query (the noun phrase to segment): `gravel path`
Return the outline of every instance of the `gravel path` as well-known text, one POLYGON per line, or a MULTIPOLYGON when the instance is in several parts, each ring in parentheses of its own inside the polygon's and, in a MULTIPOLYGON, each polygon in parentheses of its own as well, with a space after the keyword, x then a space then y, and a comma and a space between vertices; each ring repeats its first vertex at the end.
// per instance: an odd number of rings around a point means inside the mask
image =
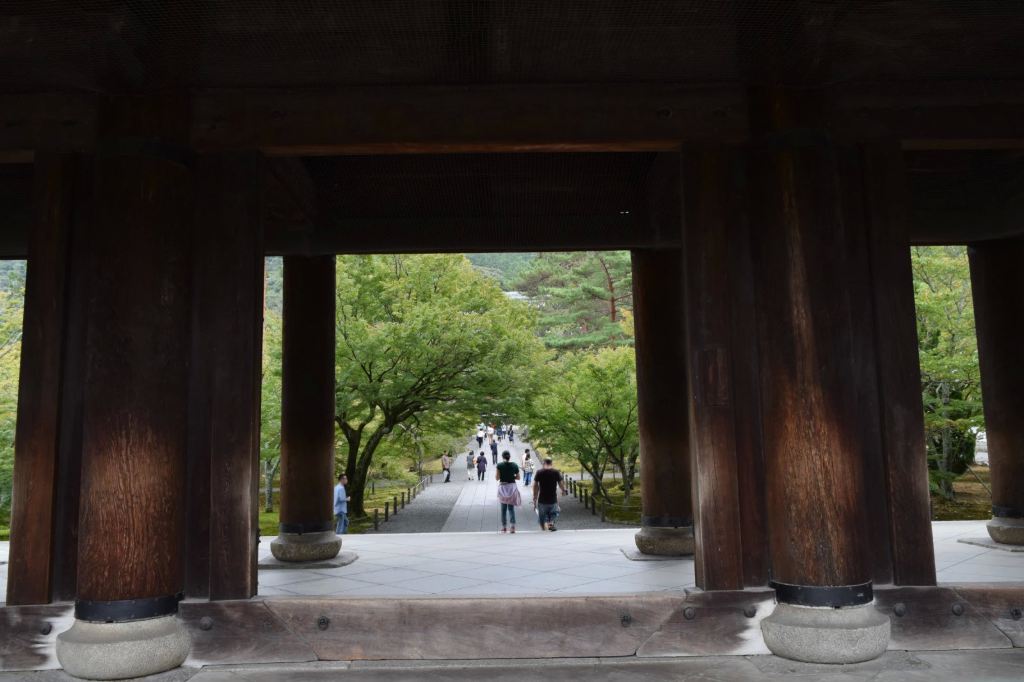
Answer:
POLYGON ((410 503, 387 522, 380 525, 379 533, 429 533, 441 531, 466 482, 464 470, 453 469, 452 482, 443 484, 441 475, 434 475, 435 482, 429 485, 410 503))

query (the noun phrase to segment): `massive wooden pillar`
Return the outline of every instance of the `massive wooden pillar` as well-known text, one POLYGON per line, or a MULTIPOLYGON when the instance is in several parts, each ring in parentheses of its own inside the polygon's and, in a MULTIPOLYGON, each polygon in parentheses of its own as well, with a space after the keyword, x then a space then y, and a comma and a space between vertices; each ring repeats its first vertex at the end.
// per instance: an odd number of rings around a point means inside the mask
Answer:
MULTIPOLYGON (((875 494, 869 494, 869 508, 884 508, 887 513, 876 514, 888 525, 891 566, 874 567, 875 582, 891 581, 899 585, 934 585, 936 581, 934 550, 930 514, 930 503, 910 245, 908 236, 909 206, 906 171, 898 140, 872 142, 861 149, 870 269, 867 286, 872 298, 875 355, 881 439, 879 480, 868 485, 877 488, 875 494)), ((872 555, 877 558, 887 558, 875 545, 872 555)), ((883 541, 885 531, 879 531, 877 541, 883 541)))
POLYGON ((695 569, 697 585, 705 589, 740 589, 748 585, 764 585, 767 581, 767 549, 765 525, 763 464, 760 440, 760 406, 757 379, 757 348, 749 240, 741 206, 743 165, 737 150, 719 147, 685 149, 682 163, 683 237, 686 268, 687 369, 691 439, 694 464, 696 558, 695 569))
POLYGON ((862 306, 850 282, 861 276, 862 263, 851 246, 851 233, 858 226, 849 224, 843 202, 859 202, 859 190, 844 197, 840 153, 820 127, 819 103, 812 95, 774 92, 755 94, 752 117, 763 135, 751 158, 751 216, 757 308, 769 540, 773 581, 779 606, 763 624, 765 640, 774 653, 791 658, 824 662, 867 660, 883 653, 888 643, 889 621, 871 607, 873 596, 866 535, 868 523, 865 471, 866 441, 858 400, 863 367, 858 367, 858 334, 871 333, 854 327, 862 306), (810 607, 832 607, 827 612, 810 607))
POLYGON ((289 256, 284 259, 283 314, 280 535, 271 545, 275 558, 284 561, 320 560, 337 556, 342 540, 335 534, 332 503, 334 476, 334 454, 335 272, 334 256, 289 256))
POLYGON ((78 159, 72 155, 39 154, 36 159, 34 173, 34 221, 29 241, 29 255, 23 328, 16 436, 10 562, 6 602, 11 605, 48 603, 53 597, 55 565, 62 546, 56 540, 59 524, 61 492, 58 480, 72 474, 60 468, 61 412, 65 358, 64 337, 69 334, 67 300, 71 267, 72 232, 83 191, 78 159))
POLYGON ((263 279, 263 158, 257 153, 203 155, 196 160, 195 253, 188 473, 186 567, 186 596, 216 599, 249 598, 257 593, 258 506, 257 501, 261 379, 263 279))
POLYGON ((148 674, 179 665, 188 653, 189 638, 175 616, 183 586, 183 548, 191 277, 192 175, 187 152, 174 144, 185 136, 173 123, 187 120, 183 101, 112 101, 107 104, 95 168, 95 219, 91 234, 93 262, 88 310, 82 426, 82 457, 77 592, 74 627, 58 637, 57 656, 69 674, 91 678, 148 674))
POLYGON ((989 535, 997 542, 1018 545, 1024 544, 1024 413, 1021 387, 1024 383, 1024 268, 1024 237, 972 244, 969 253, 991 479, 993 518, 988 525, 989 535))
POLYGON ((636 250, 632 252, 632 265, 641 471, 642 529, 636 536, 637 547, 643 553, 661 555, 693 554, 693 521, 685 359, 685 312, 683 308, 683 254, 679 249, 667 250, 636 250))

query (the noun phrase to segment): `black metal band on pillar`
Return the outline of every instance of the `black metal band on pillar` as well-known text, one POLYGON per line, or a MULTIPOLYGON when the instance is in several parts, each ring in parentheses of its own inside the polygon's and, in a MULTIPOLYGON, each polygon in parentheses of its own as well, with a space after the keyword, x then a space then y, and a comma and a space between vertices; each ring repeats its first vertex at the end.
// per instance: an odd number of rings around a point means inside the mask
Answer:
POLYGON ((301 534, 325 532, 333 530, 337 527, 331 519, 326 521, 307 523, 283 523, 279 524, 279 532, 291 534, 301 534))
POLYGON ((870 603, 873 599, 873 587, 870 581, 862 584, 841 586, 811 586, 795 585, 771 581, 769 586, 776 590, 776 597, 778 602, 793 605, 815 607, 829 607, 836 608, 862 605, 870 603))
POLYGON ((667 528, 688 528, 693 526, 693 522, 692 518, 675 516, 647 516, 645 515, 641 517, 641 525, 644 527, 667 528))
POLYGON ((992 507, 992 513, 993 517, 1004 518, 1024 518, 1024 510, 1018 508, 1006 506, 994 505, 992 507))
POLYGON ((179 593, 174 595, 126 600, 104 601, 76 600, 75 605, 75 619, 84 621, 112 623, 140 620, 175 614, 178 612, 178 604, 183 598, 183 594, 179 593))

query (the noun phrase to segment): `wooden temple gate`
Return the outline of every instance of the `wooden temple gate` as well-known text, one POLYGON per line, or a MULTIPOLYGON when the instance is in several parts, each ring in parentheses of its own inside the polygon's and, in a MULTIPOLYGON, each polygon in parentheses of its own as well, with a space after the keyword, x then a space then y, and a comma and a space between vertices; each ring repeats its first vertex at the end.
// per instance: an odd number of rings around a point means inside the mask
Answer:
POLYGON ((340 85, 305 89, 205 87, 186 76, 89 93, 55 86, 0 94, 0 157, 8 219, 0 227, 2 256, 29 259, 7 608, 75 600, 76 628, 175 619, 180 599, 245 600, 257 594, 257 499, 263 258, 286 256, 282 533, 329 532, 333 387, 288 378, 332 373, 334 253, 626 249, 633 253, 643 486, 642 550, 658 552, 693 546, 698 587, 710 592, 772 587, 781 607, 830 606, 839 611, 873 603, 873 586, 935 586, 909 246, 915 243, 970 243, 996 513, 994 538, 1019 543, 1024 509, 1024 418, 1019 405, 1024 224, 1015 213, 1024 185, 1004 182, 1006 167, 1019 169, 1024 141, 1024 88, 967 79, 955 83, 761 83, 761 77, 720 85, 623 82, 340 85), (919 168, 994 189, 945 200, 919 178, 919 168), (467 192, 438 192, 448 182, 467 192))

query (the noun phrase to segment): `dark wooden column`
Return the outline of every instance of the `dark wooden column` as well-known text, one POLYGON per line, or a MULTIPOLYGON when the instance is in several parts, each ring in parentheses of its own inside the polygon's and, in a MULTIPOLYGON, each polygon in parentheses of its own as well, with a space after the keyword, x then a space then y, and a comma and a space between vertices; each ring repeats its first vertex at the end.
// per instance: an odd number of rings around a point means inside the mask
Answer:
MULTIPOLYGON (((909 201, 903 153, 896 140, 867 144, 862 150, 870 273, 868 286, 872 297, 880 415, 882 475, 878 484, 879 494, 869 498, 869 505, 888 507, 886 516, 891 544, 891 569, 887 575, 897 585, 934 585, 936 580, 926 453, 920 371, 909 237, 909 201)), ((885 578, 876 570, 876 583, 885 578)))
POLYGON ((10 605, 47 603, 51 600, 56 530, 59 466, 61 391, 63 376, 67 286, 70 258, 71 233, 76 209, 77 160, 74 156, 41 154, 36 157, 34 175, 34 222, 30 233, 16 433, 10 563, 6 601, 10 605))
POLYGON ((283 560, 302 560, 319 557, 320 553, 336 555, 341 543, 334 534, 332 500, 334 465, 335 259, 331 256, 289 256, 284 259, 282 379, 281 472, 280 535, 271 547, 276 557, 283 560), (330 547, 290 555, 284 545, 288 536, 323 535, 314 542, 338 543, 331 554, 330 547))
POLYGON ((867 560, 867 524, 864 465, 865 440, 857 404, 860 366, 852 359, 856 353, 854 321, 859 303, 849 285, 863 265, 848 250, 848 230, 855 229, 844 222, 844 202, 858 199, 843 196, 839 152, 820 131, 818 104, 812 97, 772 92, 755 94, 754 120, 761 127, 762 141, 752 154, 750 211, 757 303, 769 539, 773 579, 780 602, 807 605, 851 606, 872 601, 871 574, 867 560))
POLYGON ((258 505, 257 501, 263 286, 263 158, 258 153, 199 156, 196 166, 195 255, 188 476, 186 596, 219 599, 249 598, 257 592, 258 505))
POLYGON ((742 210, 741 158, 738 150, 716 147, 686 150, 683 155, 683 237, 686 260, 686 303, 690 421, 696 496, 696 581, 703 589, 741 589, 746 585, 764 585, 767 581, 767 554, 764 507, 764 477, 761 440, 759 389, 757 382, 757 350, 749 240, 742 210))
POLYGON ((693 514, 691 492, 691 466, 687 406, 685 355, 685 312, 683 306, 683 253, 678 249, 664 250, 633 250, 632 265, 641 471, 642 529, 636 536, 636 543, 641 552, 662 555, 680 555, 693 553, 693 514))
POLYGON ((1024 237, 972 244, 969 252, 986 428, 991 476, 993 518, 988 529, 994 541, 1010 544, 1024 544, 1024 414, 1021 387, 1024 383, 1024 358, 1022 354, 1024 334, 1024 237))
POLYGON ((111 603, 129 599, 146 601, 141 610, 155 616, 177 611, 176 597, 183 588, 182 540, 184 527, 185 463, 189 350, 192 200, 192 173, 186 153, 167 140, 179 139, 165 121, 184 121, 185 108, 164 101, 144 103, 117 101, 109 103, 96 164, 95 213, 92 246, 94 264, 88 310, 83 418, 77 617, 84 620, 132 620, 111 603))

